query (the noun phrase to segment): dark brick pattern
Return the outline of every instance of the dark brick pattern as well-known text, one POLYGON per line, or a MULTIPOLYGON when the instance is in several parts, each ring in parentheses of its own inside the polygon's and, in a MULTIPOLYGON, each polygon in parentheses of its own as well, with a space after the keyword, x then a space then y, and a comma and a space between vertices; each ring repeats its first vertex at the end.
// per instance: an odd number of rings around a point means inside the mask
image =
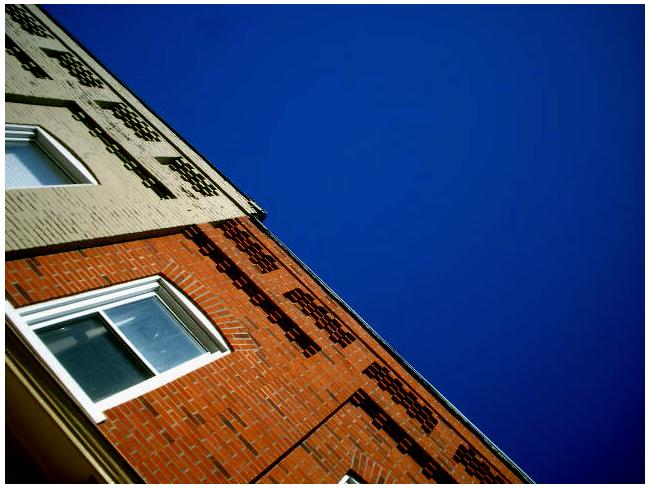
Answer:
POLYGON ((89 69, 85 65, 77 56, 70 52, 64 51, 43 50, 50 57, 57 60, 62 67, 82 85, 88 87, 103 88, 104 86, 103 82, 89 69))
POLYGON ((157 131, 134 110, 128 105, 122 102, 117 103, 113 102, 99 102, 100 107, 110 110, 114 117, 122 121, 126 127, 132 130, 137 137, 146 141, 153 141, 160 142, 161 138, 157 131))
POLYGON ((241 227, 237 221, 230 220, 214 226, 221 229, 225 237, 235 242, 238 250, 246 253, 249 257, 250 261, 258 267, 262 273, 267 273, 278 269, 277 259, 263 248, 259 242, 247 231, 241 227))
MULTIPOLYGON (((16 308, 153 275, 165 277, 209 318, 231 347, 232 353, 150 392, 106 411, 107 420, 97 426, 100 432, 149 483, 243 483, 259 477, 260 483, 336 483, 350 468, 370 483, 430 483, 438 481, 480 482, 452 457, 460 444, 473 446, 494 473, 511 483, 522 480, 483 443, 383 349, 350 315, 327 302, 330 296, 271 238, 243 218, 238 223, 278 259, 279 271, 262 275, 220 230, 208 223, 197 225, 198 231, 192 242, 181 232, 164 235, 8 260, 5 266, 5 288, 7 297, 16 308), (306 360, 296 342, 290 343, 268 317, 276 308, 270 305, 251 307, 255 289, 246 284, 248 277, 277 305, 283 305, 283 293, 299 286, 336 312, 338 319, 355 334, 358 340, 344 350, 328 342, 321 352, 306 360), (390 369, 391 376, 399 379, 434 411, 439 424, 428 435, 361 371, 374 361, 390 369), (233 285, 239 275, 237 268, 245 273, 246 294, 233 285), (361 386, 368 395, 355 396, 356 405, 349 401, 361 386)), ((299 326, 325 340, 325 332, 315 330, 308 317, 296 314, 293 320, 299 326)))
POLYGON ((390 375, 390 370, 386 367, 382 367, 378 362, 374 362, 362 371, 367 376, 377 381, 378 385, 382 390, 387 391, 391 394, 391 398, 395 403, 404 407, 407 415, 421 423, 421 428, 429 435, 438 422, 434 417, 432 410, 419 402, 415 393, 404 386, 403 382, 396 378, 390 375))
POLYGON ((361 389, 358 389, 351 398, 351 403, 355 406, 361 408, 372 420, 372 425, 379 429, 384 431, 397 443, 397 447, 400 452, 408 455, 422 468, 422 472, 425 477, 433 480, 438 483, 456 483, 452 476, 438 463, 402 428, 393 420, 389 417, 385 411, 361 389))
POLYGON ((100 139, 106 146, 107 151, 116 155, 124 163, 124 167, 133 172, 141 179, 143 185, 153 191, 162 199, 176 198, 170 191, 136 160, 86 113, 79 107, 75 103, 69 107, 73 114, 73 118, 83 123, 89 130, 90 134, 100 139))
POLYGON ((172 158, 157 158, 160 163, 166 166, 171 170, 178 174, 181 179, 189 184, 194 191, 206 197, 215 196, 219 195, 217 186, 193 164, 180 157, 174 157, 172 158))
POLYGON ((47 28, 22 6, 13 4, 14 5, 5 5, 5 13, 24 30, 30 34, 40 37, 47 38, 52 38, 54 37, 47 28))
POLYGON ((502 484, 506 483, 505 479, 499 475, 492 472, 490 466, 477 451, 474 447, 466 446, 461 443, 453 456, 454 461, 464 466, 467 474, 478 479, 480 483, 502 484))
MULTIPOLYGON (((218 189, 215 183, 211 181, 209 177, 202 172, 192 163, 181 157, 157 157, 156 159, 163 165, 177 174, 184 181, 190 184, 192 190, 206 197, 219 195, 218 189)), ((127 104, 123 102, 113 102, 101 101, 97 103, 101 108, 110 110, 113 116, 123 122, 125 126, 133 132, 135 136, 149 142, 159 142, 163 140, 162 136, 137 112, 127 104)), ((189 192, 186 192, 192 197, 196 197, 189 192)))
POLYGON ((311 317, 315 321, 315 325, 320 329, 325 329, 329 336, 328 337, 331 341, 338 344, 344 348, 357 339, 349 330, 344 328, 342 322, 338 320, 330 309, 315 299, 315 297, 299 288, 294 289, 285 293, 284 296, 301 307, 301 311, 306 315, 311 317))
POLYGON ((185 235, 196 244, 202 254, 209 257, 215 263, 217 270, 228 275, 234 286, 243 291, 250 297, 250 302, 259 307, 267 314, 267 318, 271 323, 275 324, 283 330, 288 340, 296 343, 301 349, 304 356, 308 358, 321 350, 320 346, 312 339, 296 324, 258 287, 234 264, 198 226, 191 226, 185 230, 185 235))
POLYGON ((51 77, 39 66, 35 63, 29 55, 24 51, 12 40, 7 36, 5 36, 5 48, 7 53, 15 57, 21 64, 22 68, 32 73, 36 78, 45 79, 51 79, 51 77))

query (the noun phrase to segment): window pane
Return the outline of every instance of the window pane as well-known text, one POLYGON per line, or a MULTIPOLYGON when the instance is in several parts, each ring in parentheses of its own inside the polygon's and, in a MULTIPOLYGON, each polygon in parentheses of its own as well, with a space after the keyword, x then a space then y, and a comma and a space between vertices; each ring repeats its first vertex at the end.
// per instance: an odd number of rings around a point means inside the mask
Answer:
POLYGON ((34 143, 26 141, 20 142, 5 142, 5 188, 14 188, 35 187, 47 185, 59 185, 76 183, 68 175, 64 173, 54 161, 34 143))
POLYGON ((171 313, 157 298, 152 297, 113 308, 104 311, 128 338, 143 356, 160 372, 167 370, 208 351, 193 337, 189 333, 171 313))
POLYGON ((87 316, 36 331, 37 334, 59 361, 93 401, 97 401, 140 382, 152 376, 152 375, 106 326, 98 313, 87 316))

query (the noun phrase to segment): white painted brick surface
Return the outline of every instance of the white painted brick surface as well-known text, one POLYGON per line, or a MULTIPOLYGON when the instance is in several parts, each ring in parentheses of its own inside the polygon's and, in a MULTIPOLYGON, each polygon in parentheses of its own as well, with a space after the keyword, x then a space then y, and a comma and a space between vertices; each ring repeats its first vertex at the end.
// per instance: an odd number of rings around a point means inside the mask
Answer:
POLYGON ((124 87, 89 56, 35 6, 24 6, 55 38, 44 38, 28 33, 9 15, 5 15, 6 33, 52 80, 38 78, 22 66, 15 56, 6 53, 5 96, 5 122, 41 126, 61 142, 86 165, 100 183, 96 186, 75 186, 5 190, 6 227, 5 240, 6 252, 164 229, 204 222, 216 221, 260 213, 261 209, 226 180, 206 161, 181 140, 166 124, 148 110, 124 87), (81 122, 73 118, 73 112, 68 106, 75 103, 142 166, 174 195, 174 199, 162 199, 152 190, 144 186, 140 177, 126 168, 120 158, 107 150, 106 145, 81 122), (218 196, 205 196, 195 190, 175 172, 159 161, 156 157, 181 157, 201 170, 217 188, 218 196), (125 103, 162 136, 160 141, 146 141, 140 138, 108 109, 101 106, 97 102, 125 103), (104 88, 84 86, 44 50, 73 53, 104 83, 104 88))

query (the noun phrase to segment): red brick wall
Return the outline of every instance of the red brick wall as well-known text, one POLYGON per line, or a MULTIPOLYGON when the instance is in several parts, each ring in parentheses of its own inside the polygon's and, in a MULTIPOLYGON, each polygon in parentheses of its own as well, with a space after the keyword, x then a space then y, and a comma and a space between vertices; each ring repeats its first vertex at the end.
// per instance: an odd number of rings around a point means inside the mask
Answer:
POLYGON ((447 477, 466 483, 494 480, 521 482, 517 476, 421 385, 399 363, 274 242, 244 218, 218 227, 205 223, 182 233, 6 262, 6 294, 13 305, 17 307, 158 274, 179 288, 212 320, 232 348, 232 353, 167 385, 107 411, 107 420, 100 425, 101 431, 148 482, 275 482, 334 483, 351 468, 368 482, 432 482, 447 477), (304 313, 300 302, 284 295, 298 287, 328 309, 320 324, 338 321, 340 327, 317 327, 318 312, 304 313), (410 395, 411 408, 408 412, 404 404, 410 395))

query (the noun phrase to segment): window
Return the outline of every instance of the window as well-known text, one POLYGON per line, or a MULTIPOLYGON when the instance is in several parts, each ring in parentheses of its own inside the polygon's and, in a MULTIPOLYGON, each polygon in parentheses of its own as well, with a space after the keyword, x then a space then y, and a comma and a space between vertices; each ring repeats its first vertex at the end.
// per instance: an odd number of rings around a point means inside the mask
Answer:
POLYGON ((352 471, 348 471, 338 483, 341 484, 364 484, 365 482, 362 478, 352 471))
POLYGON ((96 180, 84 165, 51 135, 40 127, 23 125, 7 124, 5 128, 5 189, 12 189, 83 184, 97 184, 96 180))
POLYGON ((186 298, 165 280, 157 276, 23 308, 15 312, 20 318, 18 328, 68 389, 92 415, 97 421, 102 419, 101 411, 138 396, 197 368, 229 352, 226 343, 206 317, 186 298))

